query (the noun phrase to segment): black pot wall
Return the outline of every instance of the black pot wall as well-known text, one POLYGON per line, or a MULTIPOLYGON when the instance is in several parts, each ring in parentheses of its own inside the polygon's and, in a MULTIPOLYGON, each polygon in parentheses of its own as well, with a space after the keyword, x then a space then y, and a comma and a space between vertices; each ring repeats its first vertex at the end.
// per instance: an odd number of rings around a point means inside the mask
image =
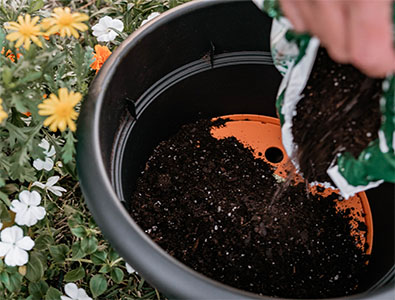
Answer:
MULTIPOLYGON (((151 241, 132 220, 123 205, 129 206, 136 179, 155 146, 161 141, 177 131, 181 125, 198 119, 236 113, 248 113, 275 116, 274 102, 281 77, 271 63, 269 40, 271 20, 257 9, 251 1, 235 0, 207 0, 192 2, 165 13, 130 36, 112 55, 98 75, 91 87, 89 98, 84 103, 79 121, 77 161, 81 184, 89 208, 103 232, 120 254, 150 282, 170 297, 185 299, 252 299, 261 297, 224 286, 196 273, 173 259, 151 241)), ((358 299, 385 299, 392 296, 394 291, 383 288, 392 277, 386 275, 394 266, 394 186, 388 184, 368 192, 373 214, 374 230, 373 256, 369 265, 370 271, 363 284, 365 290, 374 287, 376 292, 357 296, 358 299)))

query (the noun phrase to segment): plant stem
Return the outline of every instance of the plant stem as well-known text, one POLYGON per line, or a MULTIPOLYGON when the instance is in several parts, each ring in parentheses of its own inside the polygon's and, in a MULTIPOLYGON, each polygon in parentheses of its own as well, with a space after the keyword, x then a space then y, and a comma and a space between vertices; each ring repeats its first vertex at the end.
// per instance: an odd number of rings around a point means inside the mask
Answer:
POLYGON ((66 258, 65 261, 78 262, 93 263, 92 260, 88 259, 82 259, 82 258, 80 259, 66 258))

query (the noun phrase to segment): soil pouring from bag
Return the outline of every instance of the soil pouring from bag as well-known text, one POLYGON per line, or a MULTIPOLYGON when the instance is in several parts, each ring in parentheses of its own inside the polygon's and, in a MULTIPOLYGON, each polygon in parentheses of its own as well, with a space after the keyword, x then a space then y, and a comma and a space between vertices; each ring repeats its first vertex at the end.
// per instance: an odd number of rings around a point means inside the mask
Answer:
POLYGON ((326 172, 338 153, 349 152, 356 158, 369 143, 377 138, 381 120, 380 106, 379 102, 382 92, 382 80, 369 78, 350 65, 339 64, 332 61, 324 48, 320 48, 310 76, 303 93, 302 99, 297 104, 295 117, 293 117, 292 131, 294 142, 298 147, 296 159, 305 178, 310 182, 331 182, 326 172))
MULTIPOLYGON (((283 183, 273 172, 273 167, 262 159, 256 158, 251 148, 247 148, 234 137, 216 139, 210 133, 210 128, 222 126, 227 121, 219 118, 216 122, 202 120, 183 126, 178 133, 156 147, 137 183, 130 210, 131 215, 143 230, 160 246, 170 254, 196 271, 225 284, 254 293, 283 297, 302 298, 320 298, 342 296, 356 293, 360 278, 366 271, 369 256, 364 251, 368 245, 358 246, 355 238, 350 233, 350 212, 336 210, 335 201, 340 197, 334 193, 326 197, 309 193, 305 183, 291 185, 273 202, 273 196, 283 183)), ((366 225, 359 221, 357 231, 366 232, 366 225)))

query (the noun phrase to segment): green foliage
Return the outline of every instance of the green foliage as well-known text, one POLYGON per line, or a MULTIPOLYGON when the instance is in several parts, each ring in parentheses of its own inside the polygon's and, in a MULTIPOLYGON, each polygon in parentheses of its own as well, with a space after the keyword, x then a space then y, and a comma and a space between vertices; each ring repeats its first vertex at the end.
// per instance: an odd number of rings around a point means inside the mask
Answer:
POLYGON ((49 288, 46 293, 45 298, 45 300, 60 300, 60 298, 62 295, 62 293, 58 290, 56 288, 50 287, 49 288))
MULTIPOLYGON (((0 50, 5 49, 0 56, 0 111, 7 112, 7 118, 0 123, 0 222, 6 227, 13 226, 15 214, 10 211, 11 201, 18 198, 21 191, 26 190, 39 192, 42 198, 40 205, 45 208, 46 216, 31 227, 21 226, 25 235, 31 236, 35 244, 32 250, 28 251, 28 261, 23 267, 12 267, 5 264, 4 258, 0 258, 0 299, 55 300, 65 294, 64 287, 67 283, 71 282, 82 288, 94 299, 162 299, 161 295, 136 274, 128 274, 123 260, 104 238, 92 218, 83 201, 76 174, 75 151, 76 135, 68 128, 62 132, 53 132, 43 123, 47 116, 40 115, 38 106, 51 94, 58 96, 59 89, 64 88, 82 94, 82 99, 86 98, 90 84, 96 73, 90 66, 94 60, 93 54, 97 39, 92 34, 92 27, 104 16, 120 19, 125 25, 124 32, 118 32, 118 37, 113 41, 100 44, 106 46, 112 51, 153 12, 163 12, 189 0, 59 0, 55 1, 33 0, 9 0, 0 2, 0 24, 17 20, 18 16, 28 13, 41 19, 49 16, 55 6, 68 6, 74 11, 87 14, 90 18, 87 23, 89 30, 82 33, 80 39, 51 35, 47 41, 44 37, 38 37, 43 44, 42 48, 32 44, 28 51, 22 47, 15 49, 15 42, 10 42, 6 37, 9 31, 0 25, 0 50), (36 181, 46 183, 51 176, 60 176, 59 181, 55 185, 67 189, 60 197, 56 196, 48 189, 42 189, 32 184, 36 181), (38 170, 32 165, 36 161, 45 161, 50 159, 55 166, 49 170, 38 170), (38 145, 45 139, 50 146, 46 149, 38 145), (49 150, 53 147, 56 153, 48 155, 49 150)), ((79 113, 80 103, 74 108, 79 113)))
POLYGON ((77 267, 79 268, 70 271, 65 275, 64 280, 68 282, 74 282, 83 279, 85 275, 85 271, 83 267, 77 267))
POLYGON ((89 286, 93 296, 96 297, 100 296, 101 295, 106 291, 107 287, 107 283, 106 278, 102 275, 96 274, 98 275, 94 275, 90 280, 89 286))

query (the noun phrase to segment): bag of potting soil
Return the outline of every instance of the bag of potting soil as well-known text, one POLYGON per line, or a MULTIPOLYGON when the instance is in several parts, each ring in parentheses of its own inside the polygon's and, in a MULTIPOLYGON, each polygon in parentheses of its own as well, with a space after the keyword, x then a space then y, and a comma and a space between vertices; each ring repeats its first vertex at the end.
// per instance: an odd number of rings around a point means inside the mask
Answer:
POLYGON ((327 187, 336 186, 346 199, 356 193, 378 186, 384 181, 395 182, 395 77, 393 73, 382 80, 368 78, 350 65, 340 65, 331 60, 317 38, 304 34, 297 34, 292 31, 292 25, 282 14, 278 1, 270 0, 252 0, 273 19, 271 38, 271 50, 274 64, 283 76, 277 98, 276 105, 282 128, 282 139, 285 150, 295 166, 302 174, 309 173, 305 178, 313 184, 320 183, 327 187), (334 98, 336 111, 332 111, 332 115, 325 115, 330 97, 334 98), (301 119, 310 113, 312 121, 307 123, 301 119), (321 176, 317 170, 324 165, 325 176, 321 176), (316 66, 322 69, 323 76, 317 76, 316 66), (331 160, 321 152, 329 151, 332 156, 331 160), (343 144, 338 145, 336 139, 340 134, 343 144), (333 79, 331 88, 326 82, 333 79), (307 98, 315 98, 313 102, 307 102, 307 98), (316 132, 317 128, 326 128, 321 132, 316 132), (324 156, 323 162, 316 159, 324 156), (305 147, 305 143, 309 143, 309 147, 305 147), (310 178, 317 178, 316 182, 310 178))

